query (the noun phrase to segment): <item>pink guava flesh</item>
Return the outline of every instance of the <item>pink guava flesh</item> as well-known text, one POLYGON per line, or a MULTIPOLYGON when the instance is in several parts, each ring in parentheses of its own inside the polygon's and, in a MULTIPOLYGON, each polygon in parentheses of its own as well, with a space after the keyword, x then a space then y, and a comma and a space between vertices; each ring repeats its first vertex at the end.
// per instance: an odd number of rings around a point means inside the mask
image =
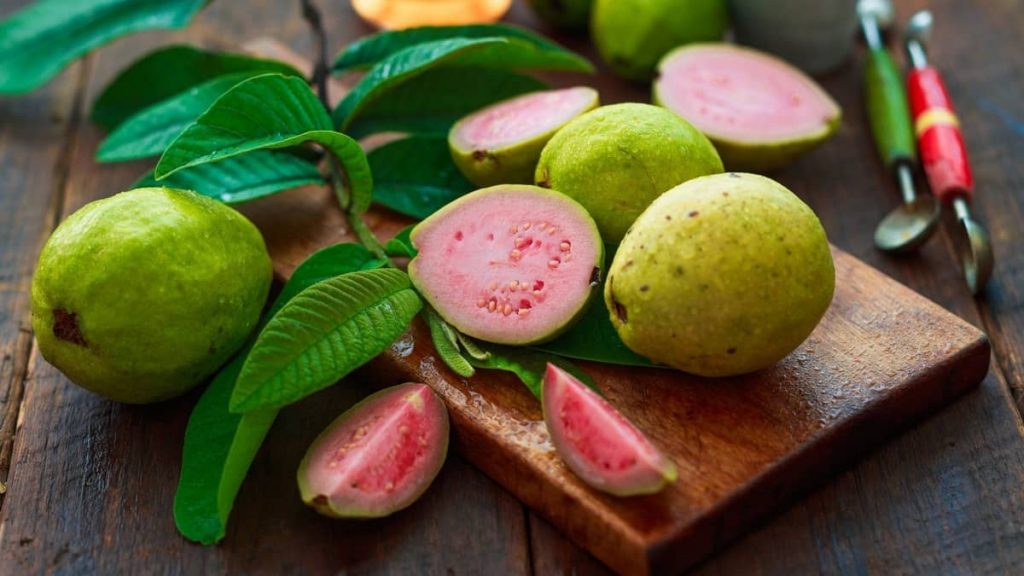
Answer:
POLYGON ((663 60, 655 86, 656 100, 684 118, 711 138, 752 143, 784 141, 796 138, 811 137, 827 132, 840 115, 839 107, 817 84, 802 72, 779 59, 757 51, 724 44, 698 44, 678 49, 663 60))
POLYGON ((303 501, 328 516, 368 518, 386 516, 411 504, 426 490, 441 468, 447 451, 449 430, 447 411, 442 400, 425 384, 407 383, 377 392, 348 410, 332 423, 311 445, 299 468, 298 483, 303 501))
POLYGON ((465 334, 490 342, 506 344, 528 344, 548 339, 566 328, 582 312, 595 289, 603 266, 603 246, 594 221, 580 205, 565 195, 533 186, 501 185, 473 192, 443 208, 416 227, 411 238, 419 253, 409 265, 409 274, 417 289, 445 320, 465 334))
POLYGON ((619 496, 626 496, 655 493, 678 478, 676 468, 639 430, 604 399, 571 375, 552 364, 548 364, 543 383, 542 397, 545 422, 556 449, 571 470, 593 488, 619 496))
POLYGON ((459 122, 452 133, 452 144, 463 150, 498 150, 539 137, 555 130, 584 111, 594 106, 597 99, 596 91, 586 86, 531 93, 492 105, 470 115, 459 122))

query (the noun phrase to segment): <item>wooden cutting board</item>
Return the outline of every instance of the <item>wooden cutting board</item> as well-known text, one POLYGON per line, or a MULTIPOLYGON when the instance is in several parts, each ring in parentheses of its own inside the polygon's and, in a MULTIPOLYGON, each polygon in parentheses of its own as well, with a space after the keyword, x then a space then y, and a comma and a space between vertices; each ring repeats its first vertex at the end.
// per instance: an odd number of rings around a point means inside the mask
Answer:
MULTIPOLYGON (((859 455, 980 383, 988 370, 990 351, 986 336, 976 328, 837 248, 833 250, 838 281, 834 301, 819 326, 802 346, 775 367, 744 377, 709 380, 669 370, 630 368, 580 362, 612 402, 676 462, 680 480, 659 495, 623 499, 605 496, 586 487, 563 465, 548 438, 538 401, 510 374, 480 370, 471 380, 456 376, 434 354, 427 329, 419 322, 367 368, 381 386, 412 380, 428 383, 447 401, 454 430, 453 443, 466 458, 607 565, 624 574, 673 574, 697 563, 758 522, 850 463, 859 455)), ((329 192, 310 188, 293 191, 243 208, 266 235, 279 274, 283 279, 314 249, 349 238, 329 192)), ((391 236, 409 222, 393 213, 378 210, 369 214, 370 225, 383 237, 391 236)))

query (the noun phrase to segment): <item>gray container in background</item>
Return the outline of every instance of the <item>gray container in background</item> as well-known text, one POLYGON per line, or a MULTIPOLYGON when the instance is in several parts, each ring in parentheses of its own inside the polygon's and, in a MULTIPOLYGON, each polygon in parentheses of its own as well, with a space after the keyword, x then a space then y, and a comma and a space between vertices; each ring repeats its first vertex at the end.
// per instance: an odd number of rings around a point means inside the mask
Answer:
POLYGON ((737 42, 775 54, 810 73, 820 73, 836 68, 845 61, 850 54, 857 29, 856 0, 729 0, 729 7, 737 42))

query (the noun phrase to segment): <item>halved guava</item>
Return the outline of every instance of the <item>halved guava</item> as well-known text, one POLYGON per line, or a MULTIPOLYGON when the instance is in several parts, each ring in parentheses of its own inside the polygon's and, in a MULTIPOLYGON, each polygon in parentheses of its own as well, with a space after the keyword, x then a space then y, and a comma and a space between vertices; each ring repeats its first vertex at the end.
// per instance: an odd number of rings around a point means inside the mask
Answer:
POLYGON ((558 130, 572 119, 598 106, 599 100, 598 93, 590 87, 575 87, 531 93, 497 103, 470 114, 455 124, 449 132, 449 146, 454 162, 469 181, 479 186, 518 183, 532 183, 535 169, 543 147, 558 130))
POLYGON ((406 383, 379 391, 350 408, 327 427, 311 445, 300 465, 297 475, 298 484, 303 501, 324 515, 342 518, 372 518, 386 516, 408 506, 424 493, 441 469, 447 453, 449 434, 448 414, 443 402, 426 384, 406 383))
POLYGON ((533 186, 503 185, 477 190, 449 204, 419 224, 412 232, 411 239, 419 253, 408 266, 409 277, 421 294, 447 322, 465 334, 489 342, 517 345, 533 344, 553 338, 570 326, 584 311, 598 284, 604 265, 604 248, 594 220, 576 201, 560 193, 533 186))
POLYGON ((654 101, 682 116, 705 134, 718 149, 727 170, 761 171, 781 167, 825 140, 837 130, 841 119, 841 111, 837 103, 813 80, 801 71, 780 59, 755 50, 722 43, 686 45, 666 55, 659 65, 659 75, 654 84, 654 101))
POLYGON ((677 479, 677 471, 674 464, 657 449, 639 430, 604 399, 577 379, 563 370, 549 363, 543 381, 542 398, 544 419, 554 445, 569 468, 591 487, 618 496, 627 496, 656 493, 677 479))

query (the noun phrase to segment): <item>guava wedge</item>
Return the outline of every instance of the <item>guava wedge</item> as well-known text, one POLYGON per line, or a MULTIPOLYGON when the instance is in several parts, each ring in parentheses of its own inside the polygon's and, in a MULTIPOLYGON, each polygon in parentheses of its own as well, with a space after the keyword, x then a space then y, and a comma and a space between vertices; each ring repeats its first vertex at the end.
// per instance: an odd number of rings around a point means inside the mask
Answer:
POLYGON ((314 441, 301 462, 297 475, 302 500, 323 515, 341 518, 375 518, 389 515, 410 505, 424 493, 440 471, 446 457, 449 439, 449 422, 446 406, 428 385, 417 383, 406 383, 378 391, 346 411, 328 426, 314 441))
POLYGON ((475 191, 449 204, 419 224, 410 236, 419 253, 408 265, 409 276, 420 293, 445 320, 464 334, 493 343, 519 345, 537 343, 554 338, 581 316, 596 290, 604 265, 604 246, 594 221, 582 206, 565 195, 538 187, 522 185, 502 185, 475 191))
POLYGON ((815 81, 798 69, 778 58, 755 50, 722 43, 685 45, 669 53, 659 64, 659 75, 654 84, 654 102, 677 113, 707 135, 719 151, 727 170, 763 171, 782 167, 827 139, 840 127, 841 108, 815 81))
POLYGON ((448 140, 453 161, 467 179, 478 186, 485 187, 499 184, 532 183, 535 169, 543 147, 560 128, 574 118, 598 106, 599 96, 594 89, 587 87, 574 87, 526 94, 488 106, 463 118, 450 129, 448 140))
POLYGON ((656 493, 677 479, 676 466, 650 442, 648 438, 604 399, 567 372, 549 363, 543 380, 542 397, 544 419, 553 442, 561 457, 572 471, 591 487, 618 496, 629 496, 656 493))

